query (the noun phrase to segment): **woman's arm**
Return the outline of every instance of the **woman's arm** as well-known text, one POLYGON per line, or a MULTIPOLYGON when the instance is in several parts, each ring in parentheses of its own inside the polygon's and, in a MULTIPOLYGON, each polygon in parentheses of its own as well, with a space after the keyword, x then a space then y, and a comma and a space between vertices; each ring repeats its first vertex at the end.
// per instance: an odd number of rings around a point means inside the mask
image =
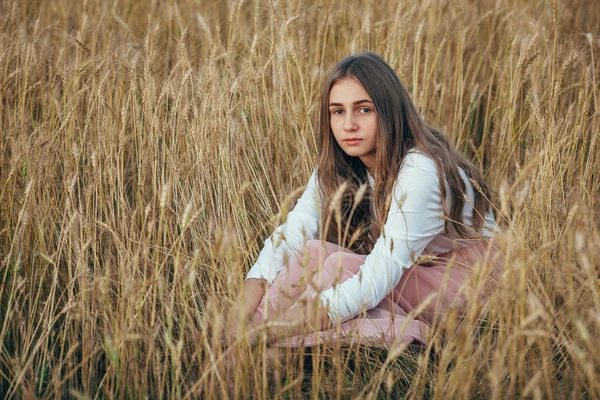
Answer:
POLYGON ((310 239, 315 238, 318 231, 321 205, 316 178, 316 168, 315 168, 302 195, 293 209, 289 212, 285 223, 277 227, 273 233, 264 242, 264 246, 259 255, 257 260, 248 273, 244 281, 242 292, 235 304, 234 311, 230 316, 227 329, 228 337, 235 337, 240 327, 245 326, 249 322, 270 285, 279 271, 285 267, 284 259, 303 244, 305 238, 310 239))
POLYGON ((437 235, 444 231, 443 208, 436 167, 432 159, 420 154, 411 154, 406 157, 393 190, 393 196, 382 236, 379 237, 372 251, 366 258, 358 273, 342 283, 320 293, 318 297, 329 310, 329 316, 332 321, 344 321, 353 317, 363 311, 374 307, 398 284, 405 269, 410 268, 429 242, 437 235))
POLYGON ((285 266, 286 256, 291 258, 294 252, 303 245, 305 240, 313 239, 317 236, 319 225, 321 204, 316 177, 317 170, 315 168, 302 195, 295 206, 287 215, 286 222, 275 229, 272 235, 267 238, 255 264, 250 269, 245 280, 256 278, 265 279, 270 285, 277 275, 285 266))

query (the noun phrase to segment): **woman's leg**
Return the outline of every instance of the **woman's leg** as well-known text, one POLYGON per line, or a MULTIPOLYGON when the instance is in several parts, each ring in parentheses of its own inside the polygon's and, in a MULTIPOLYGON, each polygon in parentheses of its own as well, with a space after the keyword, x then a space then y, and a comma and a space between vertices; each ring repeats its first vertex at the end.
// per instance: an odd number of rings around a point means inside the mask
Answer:
POLYGON ((324 242, 317 239, 307 241, 305 245, 296 252, 294 256, 289 259, 289 266, 279 273, 273 282, 269 287, 265 295, 259 304, 253 316, 252 320, 255 325, 261 323, 268 313, 268 318, 275 316, 288 309, 293 305, 298 298, 306 289, 307 283, 318 268, 319 262, 323 262, 333 253, 341 251, 352 252, 332 243, 324 242), (268 309, 264 310, 266 304, 268 309))
POLYGON ((495 244, 484 241, 461 248, 437 256, 437 259, 428 266, 414 265, 405 271, 399 283, 389 296, 396 303, 408 312, 423 306, 423 302, 434 292, 435 296, 424 308, 419 317, 431 325, 445 316, 451 308, 456 307, 463 312, 471 301, 480 302, 484 301, 493 287, 497 286, 496 279, 502 266, 501 254, 495 244), (478 269, 477 280, 473 280, 474 268, 478 269))

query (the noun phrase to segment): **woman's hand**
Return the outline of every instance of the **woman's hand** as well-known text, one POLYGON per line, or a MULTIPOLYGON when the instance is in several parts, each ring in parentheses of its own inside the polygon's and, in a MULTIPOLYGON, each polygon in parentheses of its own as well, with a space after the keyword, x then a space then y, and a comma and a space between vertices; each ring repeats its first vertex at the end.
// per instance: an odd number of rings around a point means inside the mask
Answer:
POLYGON ((257 329, 253 324, 251 317, 240 316, 239 312, 232 312, 228 318, 222 339, 222 344, 225 348, 230 346, 239 339, 246 336, 251 344, 255 342, 257 334, 256 333, 257 329))
POLYGON ((303 298, 301 297, 288 311, 273 320, 275 326, 269 329, 269 342, 275 341, 282 338, 296 336, 305 333, 307 329, 313 332, 323 331, 333 326, 333 323, 329 317, 327 310, 318 298, 312 299, 307 297, 303 298))
POLYGON ((251 278, 246 280, 243 287, 242 294, 239 298, 237 306, 244 312, 246 318, 251 318, 266 292, 267 286, 267 281, 264 279, 251 278))
POLYGON ((242 292, 229 314, 225 329, 224 336, 222 340, 224 346, 228 346, 236 340, 241 332, 247 332, 252 343, 256 335, 252 333, 256 330, 252 323, 252 317, 264 295, 267 287, 267 281, 263 279, 256 279, 252 278, 245 281, 242 292))

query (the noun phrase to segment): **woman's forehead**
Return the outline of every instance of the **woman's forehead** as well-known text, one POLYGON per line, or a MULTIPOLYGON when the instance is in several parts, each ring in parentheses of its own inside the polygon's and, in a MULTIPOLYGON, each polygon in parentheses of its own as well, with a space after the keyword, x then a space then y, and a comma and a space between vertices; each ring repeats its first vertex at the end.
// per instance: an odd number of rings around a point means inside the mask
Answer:
POLYGON ((357 100, 372 100, 361 83, 353 77, 345 77, 335 82, 331 89, 329 96, 330 102, 337 103, 348 102, 353 102, 357 100))

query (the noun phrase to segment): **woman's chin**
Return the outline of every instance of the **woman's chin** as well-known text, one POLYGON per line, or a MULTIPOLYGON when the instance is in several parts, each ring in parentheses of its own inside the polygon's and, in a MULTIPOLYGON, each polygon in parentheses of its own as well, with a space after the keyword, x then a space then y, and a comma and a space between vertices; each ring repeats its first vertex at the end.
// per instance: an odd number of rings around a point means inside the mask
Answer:
POLYGON ((355 157, 359 157, 363 155, 364 153, 364 152, 353 150, 345 150, 345 152, 348 156, 355 157))

